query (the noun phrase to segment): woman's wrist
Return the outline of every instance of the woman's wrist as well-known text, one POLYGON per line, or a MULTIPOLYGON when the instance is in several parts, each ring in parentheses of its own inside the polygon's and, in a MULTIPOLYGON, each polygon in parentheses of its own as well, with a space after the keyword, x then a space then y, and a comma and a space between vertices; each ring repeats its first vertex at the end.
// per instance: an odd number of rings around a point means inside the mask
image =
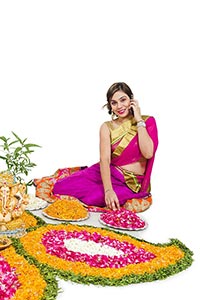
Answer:
POLYGON ((106 195, 107 192, 112 191, 112 188, 108 188, 107 189, 106 188, 104 192, 106 195))
POLYGON ((141 119, 142 120, 137 121, 137 126, 136 124, 137 128, 142 127, 146 127, 146 125, 145 121, 141 119))
POLYGON ((136 123, 139 123, 141 121, 145 121, 141 118, 138 120, 136 120, 136 123))

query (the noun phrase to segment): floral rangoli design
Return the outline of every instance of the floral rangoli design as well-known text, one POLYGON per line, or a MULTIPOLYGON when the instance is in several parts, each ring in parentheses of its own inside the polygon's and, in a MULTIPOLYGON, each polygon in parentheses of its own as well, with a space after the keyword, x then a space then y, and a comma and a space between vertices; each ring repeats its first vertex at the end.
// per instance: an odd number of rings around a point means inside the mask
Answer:
POLYGON ((193 261, 192 257, 193 253, 186 246, 176 239, 172 239, 169 243, 163 244, 155 244, 135 238, 130 235, 104 228, 97 228, 92 226, 78 225, 71 223, 65 223, 56 225, 46 224, 37 217, 36 219, 31 213, 26 213, 23 217, 27 224, 27 234, 19 239, 12 239, 12 245, 0 252, 0 299, 7 300, 29 299, 29 294, 31 290, 31 300, 48 299, 56 299, 58 291, 58 286, 56 277, 84 284, 91 284, 105 286, 118 286, 163 279, 182 271, 189 267, 193 261))

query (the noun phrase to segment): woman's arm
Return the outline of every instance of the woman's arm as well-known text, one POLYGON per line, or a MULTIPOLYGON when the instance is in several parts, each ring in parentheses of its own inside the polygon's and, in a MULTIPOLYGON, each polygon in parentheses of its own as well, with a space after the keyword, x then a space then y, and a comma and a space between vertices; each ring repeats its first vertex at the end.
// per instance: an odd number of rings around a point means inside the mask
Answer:
POLYGON ((105 195, 105 202, 108 208, 113 209, 118 209, 120 208, 119 201, 116 194, 115 193, 112 186, 110 170, 111 152, 110 136, 110 132, 107 125, 103 123, 100 129, 100 169, 105 195))
POLYGON ((154 147, 153 142, 151 138, 148 133, 146 128, 141 126, 142 127, 138 127, 138 137, 139 147, 142 154, 146 159, 150 159, 153 156, 154 152, 154 147))
MULTIPOLYGON (((154 152, 154 145, 152 140, 146 128, 146 127, 145 127, 142 126, 138 127, 138 137, 139 147, 141 152, 144 157, 144 158, 149 159, 153 156, 154 152)), ((136 122, 138 122, 142 121, 141 113, 139 105, 137 100, 133 99, 135 100, 131 100, 131 107, 132 107, 134 111, 134 115, 136 122)))

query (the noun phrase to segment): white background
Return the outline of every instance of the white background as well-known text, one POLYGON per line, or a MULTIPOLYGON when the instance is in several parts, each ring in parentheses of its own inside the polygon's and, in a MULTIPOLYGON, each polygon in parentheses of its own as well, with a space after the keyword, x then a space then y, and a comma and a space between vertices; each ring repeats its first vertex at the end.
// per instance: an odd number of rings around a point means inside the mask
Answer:
MULTIPOLYGON (((197 270, 200 271, 199 266, 200 244, 198 215, 199 201, 199 131, 199 92, 200 62, 199 29, 200 25, 198 1, 142 1, 120 0, 96 1, 92 0, 54 1, 0 1, 0 135, 8 137, 13 130, 21 137, 43 146, 33 154, 32 159, 37 165, 31 173, 29 178, 34 178, 52 174, 57 168, 69 166, 90 165, 99 160, 99 128, 102 122, 110 118, 106 111, 101 108, 106 102, 106 92, 110 85, 117 81, 124 81, 131 87, 140 104, 142 113, 153 115, 157 121, 160 141, 152 176, 152 190, 154 203, 151 209, 144 214, 150 226, 138 236, 153 242, 166 242, 171 238, 178 238, 194 252, 195 263, 187 271, 163 281, 142 284, 119 288, 90 287, 61 282, 64 293, 58 299, 77 298, 79 291, 84 299, 94 298, 96 292, 100 297, 109 296, 116 299, 123 297, 166 299, 178 297, 186 300, 197 288, 197 270)), ((0 170, 4 169, 4 165, 0 162, 0 170)))

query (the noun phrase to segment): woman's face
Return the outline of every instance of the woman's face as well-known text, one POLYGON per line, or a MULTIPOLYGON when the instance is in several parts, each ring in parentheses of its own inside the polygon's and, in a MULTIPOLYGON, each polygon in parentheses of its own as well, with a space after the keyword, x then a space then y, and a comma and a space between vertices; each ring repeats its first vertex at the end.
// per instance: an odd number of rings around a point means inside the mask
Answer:
POLYGON ((117 91, 112 97, 110 101, 111 108, 114 114, 122 118, 127 117, 130 113, 130 101, 131 101, 128 95, 122 91, 117 91))

